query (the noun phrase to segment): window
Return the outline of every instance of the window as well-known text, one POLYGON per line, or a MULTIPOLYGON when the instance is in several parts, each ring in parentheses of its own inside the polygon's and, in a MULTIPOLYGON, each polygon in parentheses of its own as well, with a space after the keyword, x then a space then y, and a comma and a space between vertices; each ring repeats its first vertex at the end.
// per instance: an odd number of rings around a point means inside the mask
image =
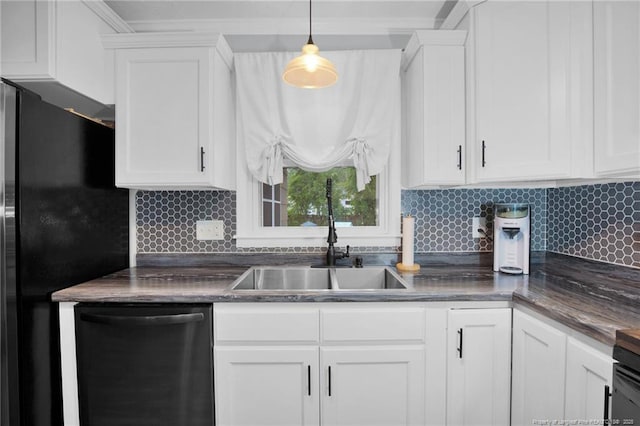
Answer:
POLYGON ((263 210, 262 223, 264 227, 293 226, 313 227, 327 225, 328 217, 328 206, 326 196, 326 182, 328 178, 332 178, 332 205, 336 227, 367 226, 376 226, 378 222, 378 200, 376 179, 375 175, 363 191, 358 192, 356 188, 356 176, 354 167, 338 167, 326 172, 316 173, 305 171, 296 167, 284 167, 284 183, 273 186, 263 184, 262 191, 262 200, 263 210))
POLYGON ((393 150, 389 160, 389 166, 381 173, 373 178, 364 191, 357 193, 343 187, 348 186, 349 174, 353 173, 354 168, 345 166, 321 173, 306 172, 287 163, 283 169, 284 179, 282 184, 275 187, 258 182, 245 167, 239 167, 237 178, 237 216, 236 245, 240 248, 283 247, 325 247, 327 236, 326 177, 333 176, 333 206, 338 234, 338 246, 364 247, 368 246, 385 247, 397 247, 400 243, 400 178, 399 155, 393 150), (340 183, 340 175, 347 175, 346 182, 340 183), (303 186, 295 180, 311 181, 303 186))
POLYGON ((262 217, 263 219, 262 224, 267 227, 282 226, 287 226, 287 194, 286 173, 285 176, 285 183, 273 186, 265 184, 262 185, 262 217))
MULTIPOLYGON (((335 58, 352 77, 341 79, 335 89, 312 91, 292 89, 283 84, 279 75, 290 59, 288 52, 245 52, 234 57, 236 86, 237 152, 237 247, 326 247, 327 225, 318 225, 324 202, 309 203, 299 215, 308 215, 315 226, 300 226, 293 223, 292 174, 288 177, 286 198, 282 188, 264 189, 262 182, 280 182, 286 167, 296 165, 307 170, 324 170, 328 167, 356 166, 361 179, 365 173, 375 176, 375 188, 370 189, 376 196, 376 219, 357 226, 340 228, 337 245, 397 247, 400 241, 400 193, 401 85, 400 76, 401 52, 395 48, 335 52, 335 58), (256 69, 260 71, 261 78, 255 78, 256 69)), ((356 197, 335 195, 336 203, 345 211, 356 208, 356 197)), ((355 219, 346 215, 340 222, 353 224, 355 219)), ((323 186, 323 178, 316 181, 323 186)))

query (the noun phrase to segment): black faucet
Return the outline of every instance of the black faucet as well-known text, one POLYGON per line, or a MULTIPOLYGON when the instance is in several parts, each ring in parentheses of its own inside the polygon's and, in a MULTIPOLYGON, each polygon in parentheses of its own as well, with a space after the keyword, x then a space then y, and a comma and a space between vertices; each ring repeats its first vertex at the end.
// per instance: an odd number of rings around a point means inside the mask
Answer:
POLYGON ((334 249, 334 245, 337 241, 337 235, 335 227, 335 223, 332 206, 332 179, 328 178, 326 182, 326 195, 328 206, 328 237, 327 239, 328 247, 326 255, 326 266, 335 266, 335 262, 337 259, 341 259, 349 257, 349 246, 346 247, 346 252, 334 249))

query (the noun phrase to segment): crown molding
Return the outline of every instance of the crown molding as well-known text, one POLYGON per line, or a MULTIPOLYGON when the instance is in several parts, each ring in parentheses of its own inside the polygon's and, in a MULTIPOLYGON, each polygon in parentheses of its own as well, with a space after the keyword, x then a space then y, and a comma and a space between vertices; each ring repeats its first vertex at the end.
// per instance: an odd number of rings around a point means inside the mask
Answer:
MULTIPOLYGON (((129 25, 137 32, 180 32, 185 31, 208 32, 214 32, 231 35, 296 35, 308 33, 308 23, 303 20, 291 18, 280 19, 270 18, 249 18, 239 19, 230 19, 176 20, 130 21, 129 25)), ((435 28, 440 24, 440 20, 415 17, 409 19, 401 18, 394 19, 384 18, 363 18, 353 19, 347 18, 313 19, 313 35, 387 35, 391 33, 407 33, 419 28, 435 28)))
POLYGON ((438 29, 443 30, 452 30, 456 29, 458 25, 464 17, 471 9, 477 5, 488 0, 458 0, 444 21, 442 21, 438 29))
POLYGON ((107 24, 118 33, 132 33, 135 31, 102 0, 82 0, 83 3, 107 24))
POLYGON ((209 32, 169 32, 165 33, 141 33, 119 34, 105 34, 101 36, 103 47, 107 49, 155 48, 186 47, 213 47, 219 52, 229 67, 231 67, 233 62, 233 53, 226 40, 222 34, 209 32))
POLYGON ((223 37, 220 33, 206 32, 173 32, 151 33, 141 33, 136 32, 128 34, 105 34, 101 36, 104 49, 148 48, 161 47, 214 47, 218 45, 223 37))
POLYGON ((421 46, 463 46, 466 40, 467 34, 467 30, 416 30, 413 34, 406 46, 403 53, 402 63, 403 69, 407 67, 421 46))

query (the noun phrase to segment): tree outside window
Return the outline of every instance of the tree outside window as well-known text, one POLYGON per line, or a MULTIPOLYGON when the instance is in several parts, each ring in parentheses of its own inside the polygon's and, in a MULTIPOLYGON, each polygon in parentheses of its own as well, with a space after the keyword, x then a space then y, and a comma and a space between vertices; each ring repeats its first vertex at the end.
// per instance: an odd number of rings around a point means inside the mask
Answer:
POLYGON ((378 222, 378 201, 377 180, 374 175, 363 191, 358 192, 356 188, 356 172, 354 167, 338 167, 322 173, 308 172, 295 167, 284 167, 284 184, 275 186, 263 185, 262 191, 263 211, 263 226, 267 227, 278 226, 326 226, 327 222, 326 179, 331 178, 333 182, 333 209, 336 226, 376 226, 378 222))

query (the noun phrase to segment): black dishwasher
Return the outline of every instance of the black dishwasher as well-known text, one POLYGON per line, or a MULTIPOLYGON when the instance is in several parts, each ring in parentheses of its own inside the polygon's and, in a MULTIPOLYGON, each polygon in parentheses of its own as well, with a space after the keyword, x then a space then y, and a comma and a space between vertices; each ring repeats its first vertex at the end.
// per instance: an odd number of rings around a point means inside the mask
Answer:
POLYGON ((612 386, 612 423, 623 425, 640 424, 640 355, 619 345, 614 345, 613 356, 618 363, 614 364, 612 386))
POLYGON ((138 304, 77 304, 75 310, 76 344, 80 422, 82 426, 202 426, 214 425, 212 337, 212 305, 138 304))

